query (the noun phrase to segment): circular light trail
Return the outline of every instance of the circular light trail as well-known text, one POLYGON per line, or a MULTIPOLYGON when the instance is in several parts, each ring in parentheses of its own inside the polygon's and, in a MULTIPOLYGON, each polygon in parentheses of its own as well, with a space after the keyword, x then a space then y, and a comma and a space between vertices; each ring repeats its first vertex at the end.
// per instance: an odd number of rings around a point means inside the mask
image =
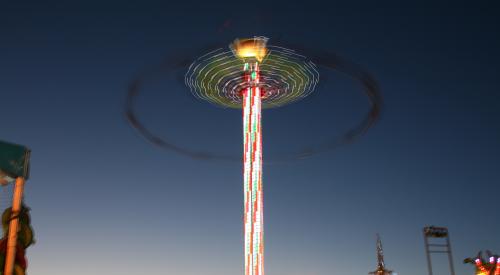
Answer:
MULTIPOLYGON (((266 164, 276 163, 307 158, 353 142, 361 137, 378 121, 382 108, 382 99, 377 81, 373 78, 371 74, 358 65, 351 62, 334 53, 303 49, 298 52, 286 50, 280 46, 269 46, 269 48, 286 56, 293 56, 295 61, 300 65, 309 64, 309 72, 317 78, 309 78, 310 86, 315 86, 318 82, 317 71, 322 69, 341 73, 358 83, 362 91, 367 97, 369 104, 369 108, 363 119, 343 133, 337 136, 332 136, 320 143, 306 144, 301 148, 278 155, 266 157, 266 164), (306 52, 309 58, 304 57, 306 52)), ((136 99, 141 93, 143 85, 153 76, 171 74, 180 68, 187 68, 184 80, 196 98, 204 99, 218 106, 233 108, 241 108, 241 103, 242 95, 238 94, 237 89, 230 89, 226 88, 227 94, 220 93, 220 85, 216 85, 218 93, 213 95, 213 90, 202 90, 203 77, 197 78, 196 74, 201 68, 195 68, 196 64, 206 64, 205 60, 218 52, 228 56, 230 52, 221 48, 204 55, 194 61, 177 56, 172 57, 164 62, 144 72, 130 82, 125 104, 125 114, 128 122, 147 141, 156 146, 191 158, 204 160, 241 161, 241 156, 236 154, 223 154, 212 151, 199 151, 174 143, 167 137, 158 135, 143 124, 137 114, 135 108, 136 99)), ((269 84, 264 89, 264 93, 277 94, 276 90, 281 90, 279 95, 262 98, 262 108, 268 108, 285 105, 299 100, 310 94, 314 90, 299 90, 295 93, 293 89, 283 90, 278 83, 286 83, 283 81, 262 81, 269 84)), ((234 83, 240 83, 241 89, 247 85, 243 80, 238 80, 235 76, 234 83)), ((244 66, 244 62, 234 57, 225 57, 244 66)), ((300 47, 295 46, 289 48, 299 49, 300 47)), ((327 120, 324 125, 329 125, 327 120)), ((261 68, 266 64, 260 64, 261 68)), ((242 72, 241 66, 238 71, 242 72)))
MULTIPOLYGON (((267 46, 267 53, 261 62, 259 62, 260 80, 258 86, 262 94, 262 108, 271 108, 278 107, 295 102, 304 98, 313 92, 319 80, 319 75, 316 65, 310 60, 292 50, 275 46, 267 46)), ((185 82, 195 97, 219 106, 230 108, 242 108, 243 98, 243 93, 250 85, 242 76, 242 69, 245 63, 243 59, 239 58, 230 50, 225 50, 221 48, 204 55, 191 64, 185 77, 185 82)))

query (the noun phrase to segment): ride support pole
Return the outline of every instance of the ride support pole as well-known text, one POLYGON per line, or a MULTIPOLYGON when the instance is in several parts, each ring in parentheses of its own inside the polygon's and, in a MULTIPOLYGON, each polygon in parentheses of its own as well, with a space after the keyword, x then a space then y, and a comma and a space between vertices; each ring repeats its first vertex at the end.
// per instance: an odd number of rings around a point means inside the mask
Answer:
POLYGON ((23 177, 18 177, 15 182, 10 223, 9 225, 7 246, 6 251, 6 256, 4 272, 5 275, 13 275, 15 260, 16 249, 17 241, 17 237, 19 222, 19 214, 21 209, 21 205, 23 194, 25 181, 23 177))

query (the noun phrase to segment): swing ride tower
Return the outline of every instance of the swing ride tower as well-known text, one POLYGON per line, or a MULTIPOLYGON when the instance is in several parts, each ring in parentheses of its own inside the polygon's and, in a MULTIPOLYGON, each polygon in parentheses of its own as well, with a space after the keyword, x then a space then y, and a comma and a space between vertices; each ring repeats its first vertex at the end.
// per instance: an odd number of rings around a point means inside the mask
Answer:
POLYGON ((264 275, 263 209, 262 168, 262 148, 261 115, 262 93, 259 86, 260 78, 259 62, 261 62, 266 53, 265 40, 247 41, 247 45, 241 44, 234 45, 233 50, 236 56, 243 59, 244 63, 243 68, 243 80, 246 86, 242 91, 243 127, 244 152, 243 157, 244 199, 244 241, 245 245, 244 250, 245 275, 264 275))
POLYGON ((248 86, 243 92, 243 111, 244 163, 244 229, 245 251, 245 275, 260 275, 264 274, 264 257, 263 228, 263 201, 262 178, 262 144, 261 121, 261 92, 258 86, 260 76, 258 61, 244 64, 245 76, 248 86))
POLYGON ((174 72, 180 66, 186 66, 185 59, 181 59, 177 56, 153 70, 149 70, 135 79, 129 87, 125 108, 125 113, 130 125, 140 133, 142 137, 154 145, 176 153, 200 160, 243 161, 244 204, 243 211, 244 253, 244 275, 264 275, 264 235, 262 170, 263 166, 262 123, 262 112, 266 109, 279 107, 302 100, 314 91, 319 81, 318 69, 343 73, 358 83, 369 100, 370 109, 360 122, 340 136, 327 139, 319 144, 311 144, 306 147, 274 156, 274 160, 283 161, 301 159, 334 149, 338 146, 349 144, 365 134, 370 127, 377 121, 380 113, 382 100, 376 80, 367 72, 355 64, 331 52, 308 50, 301 47, 303 52, 309 52, 311 59, 291 49, 276 45, 269 45, 266 37, 256 36, 251 38, 237 39, 227 47, 218 48, 196 58, 189 66, 184 78, 186 84, 194 97, 212 104, 218 107, 243 110, 243 157, 207 151, 200 151, 184 146, 156 134, 140 121, 134 110, 135 101, 144 85, 156 73, 174 72))
POLYGON ((237 39, 229 46, 230 50, 218 49, 199 58, 190 66, 185 79, 186 83, 196 97, 226 108, 241 108, 243 112, 243 170, 244 192, 244 269, 245 275, 264 275, 264 223, 263 214, 262 149, 261 114, 263 108, 269 108, 278 107, 299 100, 312 92, 319 78, 315 64, 291 50, 279 47, 267 45, 267 37, 255 37, 247 39, 237 39))

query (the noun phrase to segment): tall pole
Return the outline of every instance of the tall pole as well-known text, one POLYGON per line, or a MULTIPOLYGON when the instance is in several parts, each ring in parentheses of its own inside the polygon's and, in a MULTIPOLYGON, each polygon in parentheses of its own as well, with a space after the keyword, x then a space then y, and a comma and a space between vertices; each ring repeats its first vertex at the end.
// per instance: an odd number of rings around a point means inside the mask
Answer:
POLYGON ((14 268, 17 241, 17 237, 19 221, 19 214, 21 209, 21 205, 25 181, 23 177, 18 177, 15 182, 10 223, 9 225, 7 246, 6 255, 4 274, 7 275, 12 275, 14 268))
POLYGON ((243 96, 243 124, 244 146, 244 232, 245 246, 244 250, 245 256, 245 275, 264 275, 264 254, 263 231, 263 201, 262 178, 262 145, 261 122, 261 92, 258 86, 259 80, 259 69, 258 61, 254 63, 245 63, 245 77, 249 85, 244 91, 243 96))
POLYGON ((431 259, 429 244, 428 239, 428 235, 425 227, 423 231, 425 247, 427 260, 428 269, 429 275, 433 275, 431 259))
POLYGON ((455 275, 454 267, 453 262, 453 258, 452 254, 450 238, 448 233, 446 237, 446 241, 448 252, 448 257, 449 263, 451 274, 451 275, 455 275))

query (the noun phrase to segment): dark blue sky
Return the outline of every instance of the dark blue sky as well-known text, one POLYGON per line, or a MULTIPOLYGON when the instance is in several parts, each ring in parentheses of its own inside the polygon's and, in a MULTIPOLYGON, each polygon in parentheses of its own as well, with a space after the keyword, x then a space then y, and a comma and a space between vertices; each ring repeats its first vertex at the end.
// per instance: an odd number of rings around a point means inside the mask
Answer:
MULTIPOLYGON (((421 227, 432 224, 450 227, 457 275, 471 274, 473 267, 462 265, 461 260, 487 248, 500 253, 498 201, 494 193, 500 179, 500 116, 499 89, 500 9, 496 0, 464 5, 453 2, 412 3, 375 1, 357 2, 244 2, 92 1, 57 2, 9 1, 0 4, 0 90, 2 110, 1 139, 28 145, 32 150, 32 176, 26 187, 25 202, 32 207, 32 217, 38 243, 28 251, 31 274, 119 274, 234 275, 243 273, 242 218, 242 179, 240 163, 197 161, 156 148, 144 141, 127 123, 122 111, 129 82, 143 70, 173 55, 193 57, 212 45, 224 47, 237 37, 261 35, 283 39, 309 48, 328 49, 361 64, 378 79, 385 100, 381 120, 360 141, 309 159, 264 167, 266 251, 266 271, 273 275, 365 274, 375 268, 375 232, 382 234, 387 266, 404 275, 417 275, 427 273, 421 227)), ((137 104, 139 116, 154 132, 186 147, 237 154, 241 151, 241 113, 236 110, 223 110, 194 99, 178 79, 183 69, 147 83, 137 104)), ((327 71, 321 78, 326 81, 311 98, 283 108, 263 111, 264 157, 340 134, 360 119, 369 107, 358 86, 346 77, 327 71)), ((442 265, 436 274, 446 274, 442 265)))

